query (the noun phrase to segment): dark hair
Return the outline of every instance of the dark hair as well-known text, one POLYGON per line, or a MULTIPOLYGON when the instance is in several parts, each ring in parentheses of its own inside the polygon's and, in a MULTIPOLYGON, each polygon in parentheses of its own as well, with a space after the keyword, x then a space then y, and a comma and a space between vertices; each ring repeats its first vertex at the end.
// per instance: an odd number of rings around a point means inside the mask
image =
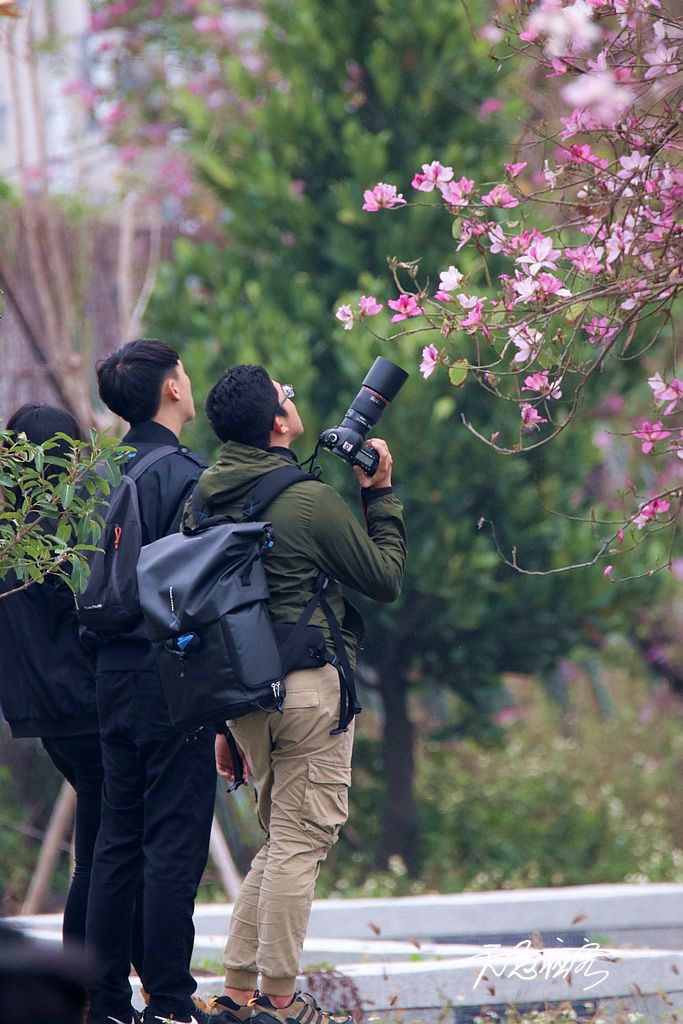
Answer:
MULTIPOLYGON (((77 421, 70 413, 55 407, 27 402, 14 412, 7 422, 6 429, 18 433, 24 433, 30 442, 41 445, 58 433, 62 433, 75 440, 84 440, 82 432, 77 421)), ((73 449, 66 440, 58 439, 55 447, 50 449, 49 454, 64 458, 69 456, 73 449)), ((49 460, 44 473, 49 480, 58 475, 61 469, 55 464, 50 465, 49 460)), ((16 501, 20 497, 16 494, 16 501)))
POLYGON ((51 438, 57 433, 63 433, 75 440, 84 440, 82 432, 76 419, 69 413, 61 409, 47 405, 43 405, 32 403, 26 403, 14 412, 7 422, 6 429, 19 433, 25 433, 29 441, 39 445, 51 438))
POLYGON ((152 419, 158 412, 161 400, 162 385, 169 376, 175 376, 179 355, 174 349, 158 339, 137 339, 126 344, 97 364, 97 373, 100 396, 109 409, 132 425, 152 419))
POLYGON ((205 410, 212 428, 222 442, 233 441, 263 449, 267 449, 274 419, 280 409, 277 391, 269 375, 262 366, 241 364, 228 369, 212 388, 206 399, 205 410))

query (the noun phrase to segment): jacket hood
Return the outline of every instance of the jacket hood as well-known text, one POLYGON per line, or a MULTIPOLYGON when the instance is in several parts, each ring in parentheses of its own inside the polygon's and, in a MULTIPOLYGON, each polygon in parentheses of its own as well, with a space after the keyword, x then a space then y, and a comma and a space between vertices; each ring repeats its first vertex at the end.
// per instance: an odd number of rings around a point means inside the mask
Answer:
POLYGON ((275 468, 291 465, 296 462, 295 456, 264 450, 234 442, 227 442, 220 449, 216 462, 203 473, 199 481, 199 493, 209 507, 213 504, 228 505, 243 502, 249 492, 262 478, 275 468))

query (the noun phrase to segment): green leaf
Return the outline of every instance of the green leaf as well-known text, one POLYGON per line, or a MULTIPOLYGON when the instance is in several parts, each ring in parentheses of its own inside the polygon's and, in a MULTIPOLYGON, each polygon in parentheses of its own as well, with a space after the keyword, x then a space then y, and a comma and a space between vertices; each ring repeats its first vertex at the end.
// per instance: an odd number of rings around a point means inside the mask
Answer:
POLYGON ((200 151, 195 156, 195 160, 199 167, 207 178, 213 183, 227 190, 233 190, 237 183, 237 179, 235 175, 221 158, 212 152, 200 151))
POLYGON ((43 574, 38 566, 32 563, 27 563, 26 570, 29 576, 35 581, 39 583, 43 583, 45 578, 43 574))
POLYGON ((87 584, 88 574, 85 563, 80 560, 73 560, 70 578, 71 588, 78 593, 82 593, 85 589, 87 584))
POLYGON ((459 387, 463 386, 466 380, 469 368, 468 360, 458 360, 449 368, 449 380, 454 387, 459 387))
POLYGON ((73 484, 66 483, 61 486, 59 491, 61 504, 64 509, 68 509, 73 501, 75 490, 73 484))
POLYGON ((432 418, 438 423, 445 421, 453 414, 457 406, 456 400, 451 394, 437 399, 432 408, 432 418))

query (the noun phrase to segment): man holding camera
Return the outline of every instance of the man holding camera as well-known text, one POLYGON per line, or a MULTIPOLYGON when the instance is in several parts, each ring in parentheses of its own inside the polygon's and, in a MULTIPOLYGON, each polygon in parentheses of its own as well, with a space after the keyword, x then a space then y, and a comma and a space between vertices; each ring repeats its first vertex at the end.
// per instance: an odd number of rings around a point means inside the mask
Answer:
MULTIPOLYGON (((229 725, 253 775, 259 819, 267 838, 253 861, 234 908, 224 956, 225 988, 212 1010, 217 1024, 251 1020, 261 1024, 284 1024, 305 1019, 306 1024, 322 1024, 326 1016, 308 995, 294 992, 319 864, 335 842, 347 817, 354 723, 340 731, 340 676, 332 664, 289 671, 285 681, 287 694, 283 714, 253 711, 229 725)), ((279 494, 264 513, 274 527, 275 545, 264 561, 270 596, 269 608, 275 627, 296 623, 315 592, 321 572, 330 578, 325 597, 340 624, 346 656, 352 661, 363 631, 361 617, 343 597, 342 583, 378 601, 392 602, 400 593, 407 547, 401 504, 391 488, 392 458, 385 441, 370 441, 380 460, 372 478, 358 470, 367 533, 332 487, 307 478, 279 494)), ((261 366, 240 365, 229 369, 207 395, 207 417, 223 445, 215 464, 200 477, 199 492, 210 514, 240 521, 246 496, 264 475, 281 466, 297 464, 289 446, 304 432, 291 386, 275 383, 261 366)), ((216 737, 216 763, 220 775, 234 779, 234 768, 226 737, 216 737)), ((316 608, 310 624, 322 630, 328 648, 343 661, 338 631, 336 646, 323 610, 316 608)))

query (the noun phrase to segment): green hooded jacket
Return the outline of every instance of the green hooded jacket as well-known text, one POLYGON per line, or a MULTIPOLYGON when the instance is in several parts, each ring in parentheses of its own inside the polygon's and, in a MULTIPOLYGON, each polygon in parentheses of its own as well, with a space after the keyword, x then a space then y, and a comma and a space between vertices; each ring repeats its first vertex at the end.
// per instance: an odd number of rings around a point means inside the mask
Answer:
MULTIPOLYGON (((276 544, 263 560, 270 594, 269 609, 274 622, 296 623, 315 589, 316 580, 321 570, 330 577, 328 600, 341 624, 349 657, 353 662, 357 645, 363 634, 362 618, 344 598, 341 583, 377 601, 392 602, 400 593, 406 557, 406 536, 401 503, 391 490, 363 491, 368 532, 361 526, 344 501, 332 487, 316 481, 304 481, 288 488, 275 499, 263 514, 264 520, 272 523, 276 544)), ((227 442, 221 447, 216 463, 204 472, 199 481, 199 493, 211 515, 221 515, 232 521, 240 521, 246 496, 263 475, 280 466, 291 465, 296 457, 286 449, 264 450, 234 442, 227 442)), ((317 608, 310 622, 322 628, 328 642, 332 647, 331 636, 323 612, 317 608)), ((187 505, 184 520, 191 519, 187 505)))

